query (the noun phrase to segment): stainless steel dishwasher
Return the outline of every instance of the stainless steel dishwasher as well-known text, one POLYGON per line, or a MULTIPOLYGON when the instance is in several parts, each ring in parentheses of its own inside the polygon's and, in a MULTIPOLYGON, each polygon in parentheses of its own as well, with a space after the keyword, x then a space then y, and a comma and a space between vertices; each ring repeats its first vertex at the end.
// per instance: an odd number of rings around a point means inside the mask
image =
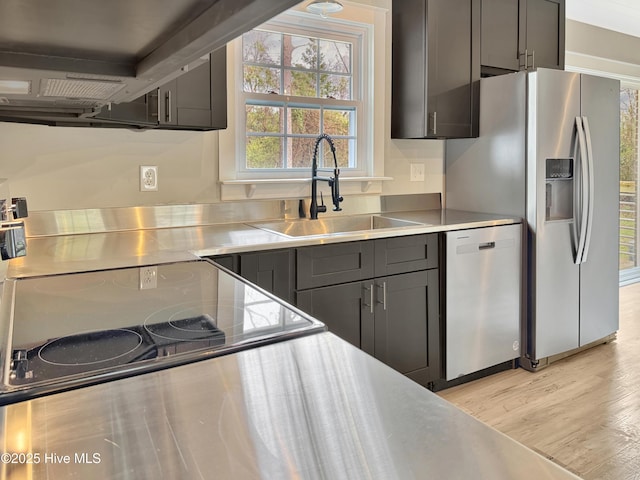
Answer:
POLYGON ((450 380, 520 357, 521 279, 521 224, 446 232, 446 354, 446 379, 450 380))

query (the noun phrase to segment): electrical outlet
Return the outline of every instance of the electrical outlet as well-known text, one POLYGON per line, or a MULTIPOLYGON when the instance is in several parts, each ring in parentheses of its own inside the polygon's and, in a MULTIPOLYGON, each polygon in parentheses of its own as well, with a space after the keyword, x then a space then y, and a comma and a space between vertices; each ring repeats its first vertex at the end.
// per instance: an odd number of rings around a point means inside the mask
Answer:
POLYGON ((139 268, 139 289, 142 290, 153 289, 157 288, 157 266, 147 266, 139 268))
POLYGON ((144 192, 147 191, 158 191, 158 166, 140 166, 140 191, 144 192))
POLYGON ((412 163, 410 166, 410 181, 414 182, 421 181, 425 181, 425 165, 421 163, 416 164, 412 163))

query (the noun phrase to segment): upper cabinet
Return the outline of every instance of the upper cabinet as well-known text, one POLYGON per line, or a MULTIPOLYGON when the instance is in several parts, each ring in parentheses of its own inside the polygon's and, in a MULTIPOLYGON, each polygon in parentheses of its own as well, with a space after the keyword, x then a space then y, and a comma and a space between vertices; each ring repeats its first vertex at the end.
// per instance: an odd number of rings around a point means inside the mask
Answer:
POLYGON ((478 91, 480 75, 480 0, 394 0, 392 4, 392 103, 391 138, 457 138, 478 136, 478 91))
POLYGON ((483 75, 492 75, 521 70, 532 70, 538 67, 564 69, 565 45, 565 0, 482 0, 481 41, 481 62, 483 75))
POLYGON ((392 0, 392 94, 391 137, 408 139, 429 138, 458 138, 477 137, 479 133, 479 76, 497 75, 520 70, 532 70, 539 67, 564 69, 565 31, 565 0, 392 0))
POLYGON ((210 61, 205 63, 141 97, 131 102, 112 104, 110 108, 106 108, 94 118, 99 121, 103 120, 115 124, 155 128, 205 130, 227 128, 226 107, 226 48, 216 50, 210 56, 210 61))

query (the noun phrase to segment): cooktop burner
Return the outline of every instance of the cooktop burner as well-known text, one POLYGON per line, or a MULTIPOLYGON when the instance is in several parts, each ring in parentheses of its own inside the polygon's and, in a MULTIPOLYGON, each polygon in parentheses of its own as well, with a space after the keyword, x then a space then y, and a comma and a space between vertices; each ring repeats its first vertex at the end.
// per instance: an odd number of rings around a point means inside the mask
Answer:
POLYGON ((97 364, 121 358, 135 351, 143 342, 142 335, 130 329, 117 329, 104 331, 90 332, 59 338, 51 341, 42 346, 38 351, 38 357, 44 362, 54 365, 72 365, 76 366, 97 364))
POLYGON ((173 366, 305 334, 325 330, 321 323, 303 315, 237 277, 220 270, 208 260, 62 275, 7 280, 14 301, 11 309, 2 309, 5 315, 10 311, 11 318, 0 318, 0 330, 11 333, 7 349, 1 350, 4 366, 1 371, 0 403, 6 403, 7 392, 27 392, 31 395, 37 395, 173 366))

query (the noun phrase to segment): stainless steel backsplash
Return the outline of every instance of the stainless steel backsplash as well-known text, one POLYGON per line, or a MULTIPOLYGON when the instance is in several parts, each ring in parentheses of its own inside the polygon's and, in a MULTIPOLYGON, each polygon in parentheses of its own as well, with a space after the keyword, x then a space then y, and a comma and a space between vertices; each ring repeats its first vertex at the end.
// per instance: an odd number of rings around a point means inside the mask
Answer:
MULTIPOLYGON (((31 212, 25 222, 27 237, 34 237, 148 229, 183 227, 299 218, 300 200, 269 200, 263 201, 203 204, 169 205, 50 211, 39 211, 31 212)), ((343 203, 343 210, 339 212, 328 211, 325 215, 349 215, 369 213, 423 210, 440 208, 440 194, 415 194, 398 196, 369 196, 347 197, 343 203)), ((309 199, 303 199, 303 207, 308 217, 309 199)))

